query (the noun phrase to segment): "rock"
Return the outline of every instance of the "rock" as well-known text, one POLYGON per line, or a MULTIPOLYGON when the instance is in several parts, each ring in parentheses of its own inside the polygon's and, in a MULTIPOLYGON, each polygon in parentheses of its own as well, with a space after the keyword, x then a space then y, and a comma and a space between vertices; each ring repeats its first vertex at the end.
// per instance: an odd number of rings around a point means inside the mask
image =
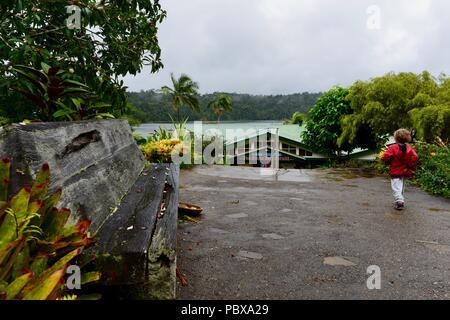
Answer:
POLYGON ((261 260, 263 257, 263 255, 255 252, 246 251, 242 251, 242 250, 237 253, 237 256, 242 258, 251 259, 261 260))
POLYGON ((440 254, 449 254, 450 252, 450 246, 448 245, 438 244, 428 243, 424 243, 424 246, 435 251, 440 254))
POLYGON ((342 257, 336 256, 334 257, 326 257, 323 262, 325 265, 338 266, 344 266, 348 267, 352 266, 356 266, 356 264, 342 257))
POLYGON ((42 165, 47 162, 50 167, 52 177, 50 192, 54 191, 59 187, 63 187, 63 192, 60 205, 70 208, 74 214, 74 218, 84 217, 92 221, 90 230, 94 235, 105 220, 135 182, 144 167, 144 158, 132 136, 130 126, 126 120, 93 120, 89 121, 15 124, 0 129, 0 157, 9 156, 13 158, 13 172, 22 171, 23 175, 13 175, 11 187, 14 194, 22 186, 30 183, 42 165))
POLYGON ((284 237, 280 235, 273 233, 269 233, 271 234, 262 234, 262 237, 267 239, 278 240, 284 239, 284 237))

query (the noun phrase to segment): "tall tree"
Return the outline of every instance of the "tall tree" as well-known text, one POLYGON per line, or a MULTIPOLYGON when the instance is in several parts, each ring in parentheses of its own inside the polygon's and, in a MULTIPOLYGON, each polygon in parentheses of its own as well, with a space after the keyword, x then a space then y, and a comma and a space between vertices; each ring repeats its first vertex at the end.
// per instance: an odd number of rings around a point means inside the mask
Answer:
POLYGON ((149 65, 152 73, 162 68, 161 53, 157 37, 158 26, 166 16, 166 12, 160 7, 159 0, 100 0, 29 0, 25 1, 11 0, 1 0, 0 5, 0 116, 8 117, 15 122, 27 118, 33 118, 37 111, 17 93, 11 90, 20 80, 12 68, 16 65, 25 65, 40 69, 42 61, 52 67, 72 71, 74 80, 85 84, 104 101, 110 103, 116 116, 127 110, 126 89, 121 78, 128 74, 134 75, 140 72, 144 65, 149 65))
POLYGON ((341 151, 351 151, 351 146, 347 145, 338 146, 337 140, 342 131, 340 122, 342 116, 351 113, 350 103, 346 100, 349 90, 341 87, 334 87, 319 98, 317 102, 310 111, 308 119, 306 121, 306 129, 303 133, 303 141, 313 149, 327 154, 331 156, 339 156, 341 151))
POLYGON ((226 112, 232 112, 233 110, 233 105, 232 100, 230 96, 223 94, 219 94, 221 95, 216 96, 216 98, 208 103, 208 109, 209 107, 213 111, 217 118, 217 123, 219 122, 222 115, 226 112))
POLYGON ((176 114, 178 122, 181 122, 180 109, 185 105, 189 107, 192 111, 199 112, 200 110, 199 99, 198 101, 199 91, 198 93, 199 88, 198 84, 192 80, 188 75, 182 74, 177 80, 172 73, 171 78, 173 87, 163 86, 160 90, 165 94, 170 96, 172 104, 173 109, 176 114))
POLYGON ((420 109, 414 109, 409 112, 413 122, 414 127, 417 131, 417 138, 427 142, 435 142, 437 138, 443 140, 446 144, 450 144, 450 103, 446 104, 431 105, 420 109))
POLYGON ((450 81, 441 76, 440 83, 426 71, 418 75, 411 73, 389 73, 383 76, 372 79, 366 82, 358 81, 349 88, 348 100, 352 110, 351 114, 344 116, 342 120, 342 133, 338 141, 341 145, 348 144, 363 148, 370 148, 384 143, 391 134, 398 128, 415 128, 419 134, 419 138, 431 141, 435 135, 441 135, 443 139, 448 133, 449 119, 447 110, 450 105, 450 81))

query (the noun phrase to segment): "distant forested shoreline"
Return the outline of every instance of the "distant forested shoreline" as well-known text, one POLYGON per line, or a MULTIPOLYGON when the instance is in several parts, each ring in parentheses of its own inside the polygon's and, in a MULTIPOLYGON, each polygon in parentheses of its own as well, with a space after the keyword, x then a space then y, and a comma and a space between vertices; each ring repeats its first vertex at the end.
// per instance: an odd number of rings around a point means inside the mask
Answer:
MULTIPOLYGON (((315 103, 321 94, 315 93, 304 92, 295 94, 283 95, 257 95, 230 93, 225 93, 232 98, 233 106, 233 111, 229 113, 224 114, 221 120, 229 121, 236 120, 284 120, 291 119, 293 113, 300 112, 306 114, 315 103)), ((128 92, 130 107, 129 116, 141 122, 161 122, 170 121, 169 113, 173 113, 171 98, 153 90, 148 91, 134 92, 128 92)), ((205 94, 199 96, 199 100, 201 108, 201 112, 194 112, 186 108, 182 108, 181 114, 184 118, 188 116, 191 121, 199 120, 208 121, 213 121, 217 118, 212 111, 207 108, 208 103, 219 93, 205 94)))

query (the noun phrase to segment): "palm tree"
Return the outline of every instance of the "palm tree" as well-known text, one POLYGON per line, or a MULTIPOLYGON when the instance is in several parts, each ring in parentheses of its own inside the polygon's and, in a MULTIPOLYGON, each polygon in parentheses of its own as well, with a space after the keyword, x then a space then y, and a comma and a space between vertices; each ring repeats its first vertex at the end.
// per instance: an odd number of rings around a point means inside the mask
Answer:
POLYGON ((199 101, 198 99, 199 91, 198 93, 199 88, 198 84, 192 80, 189 76, 183 74, 176 80, 172 72, 171 74, 171 79, 173 84, 173 88, 166 86, 162 86, 161 91, 165 94, 171 96, 172 100, 172 104, 174 111, 177 115, 177 121, 181 123, 180 114, 180 110, 183 105, 187 105, 190 109, 196 112, 200 111, 199 101))
POLYGON ((296 124, 300 126, 304 123, 305 119, 305 115, 303 113, 299 112, 295 112, 292 116, 291 122, 289 123, 294 125, 296 124))
POLYGON ((231 112, 233 111, 232 100, 230 96, 222 94, 219 94, 215 99, 210 102, 209 101, 208 107, 211 108, 217 117, 217 122, 219 122, 221 116, 226 112, 231 112))

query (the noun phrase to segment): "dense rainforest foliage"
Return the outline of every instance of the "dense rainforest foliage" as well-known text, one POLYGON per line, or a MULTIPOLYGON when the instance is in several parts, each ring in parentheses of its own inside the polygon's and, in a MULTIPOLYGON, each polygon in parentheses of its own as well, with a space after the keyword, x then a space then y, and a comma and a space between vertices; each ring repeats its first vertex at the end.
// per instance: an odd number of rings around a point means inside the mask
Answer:
MULTIPOLYGON (((268 96, 231 93, 226 94, 231 97, 233 104, 233 111, 222 115, 221 120, 281 120, 290 119, 295 112, 301 112, 306 114, 321 94, 304 92, 295 94, 285 95, 272 95, 268 96)), ((149 91, 133 92, 128 94, 128 100, 133 106, 130 115, 141 122, 147 122, 170 121, 169 113, 172 112, 171 98, 153 90, 149 91)), ((208 108, 208 103, 212 100, 214 100, 218 93, 213 94, 204 94, 199 96, 200 108, 200 112, 196 112, 192 111, 188 108, 181 109, 181 117, 189 117, 189 120, 208 120, 213 121, 218 119, 211 108, 208 108)))
POLYGON ((157 35, 159 25, 167 17, 158 0, 148 1, 130 1, 114 0, 106 1, 84 0, 73 1, 61 0, 44 1, 38 0, 19 1, 13 0, 1 0, 0 5, 0 125, 9 122, 19 122, 25 119, 47 121, 85 119, 101 117, 101 113, 120 117, 127 113, 127 103, 126 86, 121 78, 129 74, 135 75, 141 72, 144 66, 149 66, 151 72, 156 72, 163 67, 157 35))
POLYGON ((433 143, 437 137, 448 144, 450 140, 450 78, 443 74, 435 79, 429 72, 425 71, 420 74, 416 74, 409 72, 391 73, 365 81, 357 81, 350 88, 346 99, 350 104, 352 110, 350 114, 340 117, 342 126, 342 133, 336 142, 341 146, 347 144, 363 148, 370 148, 374 146, 373 141, 378 140, 383 143, 398 128, 416 129, 417 133, 417 138, 426 142, 433 143), (366 139, 370 136, 374 139, 366 139))
POLYGON ((431 143, 437 142, 442 145, 448 145, 450 141, 450 78, 444 75, 435 78, 425 71, 420 74, 408 73, 391 73, 365 81, 357 81, 348 88, 335 87, 322 95, 311 109, 306 122, 306 130, 303 135, 305 142, 312 148, 318 151, 336 155, 341 151, 350 151, 356 148, 375 149, 382 147, 398 128, 406 128, 417 132, 416 139, 431 143))

